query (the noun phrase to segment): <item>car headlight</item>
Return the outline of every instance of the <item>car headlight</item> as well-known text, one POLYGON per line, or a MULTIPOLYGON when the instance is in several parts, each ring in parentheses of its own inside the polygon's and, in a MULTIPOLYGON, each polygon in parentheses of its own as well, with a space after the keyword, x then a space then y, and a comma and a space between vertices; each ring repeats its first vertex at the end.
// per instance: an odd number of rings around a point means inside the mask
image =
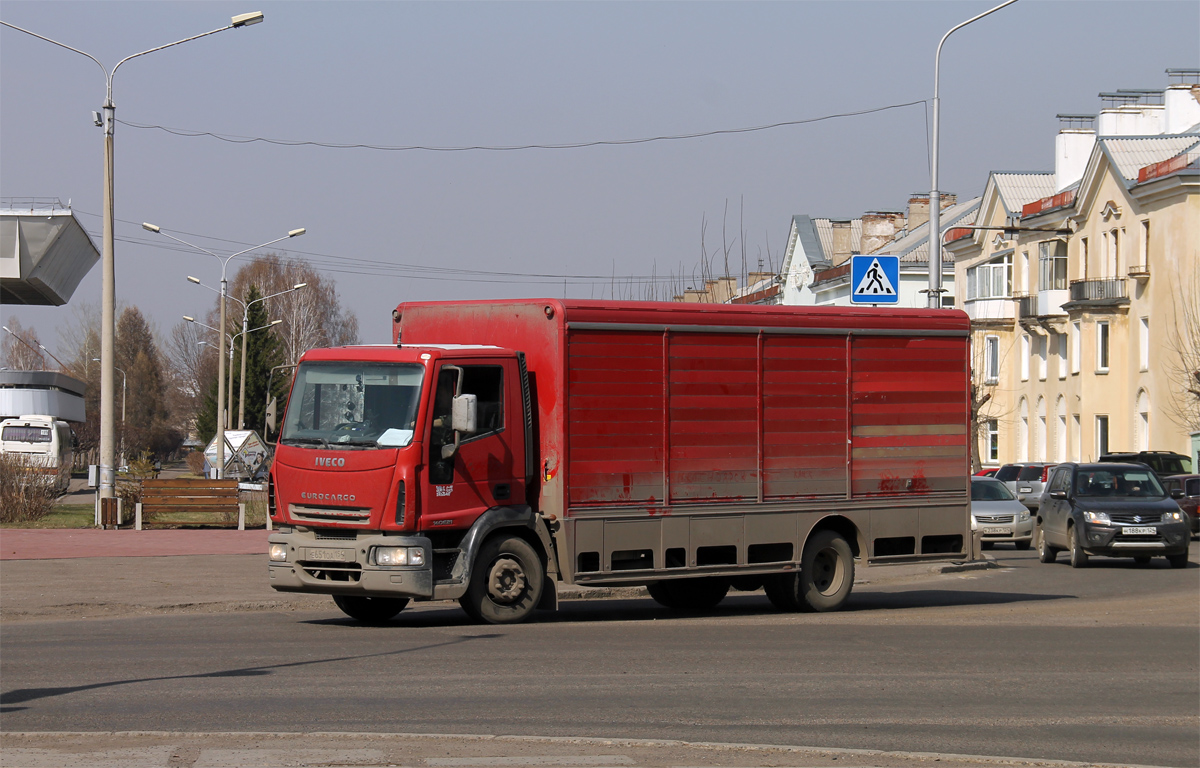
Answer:
POLYGON ((423 548, 419 547, 374 547, 374 561, 377 566, 423 566, 425 562, 425 556, 423 548))
POLYGON ((287 544, 273 543, 269 547, 269 559, 273 562, 287 562, 287 544))
POLYGON ((1085 511, 1083 514, 1085 521, 1092 523, 1107 524, 1111 524, 1111 520, 1108 513, 1102 512, 1085 511))
POLYGON ((1027 510, 1023 512, 1019 513, 1017 520, 1020 523, 1024 523, 1029 521, 1031 516, 1027 510))
POLYGON ((1182 522, 1184 518, 1182 511, 1170 511, 1168 512, 1164 512, 1162 516, 1162 522, 1166 523, 1173 522, 1182 522))

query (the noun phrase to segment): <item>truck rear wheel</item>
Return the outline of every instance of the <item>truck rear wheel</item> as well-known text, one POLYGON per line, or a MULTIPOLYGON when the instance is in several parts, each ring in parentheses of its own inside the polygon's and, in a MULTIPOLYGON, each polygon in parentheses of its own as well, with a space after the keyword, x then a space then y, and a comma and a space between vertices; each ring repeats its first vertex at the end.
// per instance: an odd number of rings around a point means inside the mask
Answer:
POLYGON ((652 582, 647 587, 650 596, 657 602, 670 609, 685 611, 700 611, 714 609, 726 596, 730 588, 730 580, 717 578, 695 578, 652 582))
POLYGON ((465 595, 460 600, 460 605, 474 620, 494 624, 518 623, 528 618, 540 601, 544 582, 544 571, 540 557, 530 544, 516 536, 496 536, 484 543, 475 562, 469 586, 465 595))
POLYGON ((768 578, 764 586, 768 598, 777 609, 785 611, 822 612, 838 610, 844 604, 852 589, 854 578, 853 554, 846 539, 834 531, 825 530, 814 533, 805 544, 799 571, 768 578))
POLYGON ((373 624, 385 623, 400 613, 408 604, 409 598, 389 598, 358 596, 334 595, 333 599, 338 608, 350 617, 364 623, 373 624))

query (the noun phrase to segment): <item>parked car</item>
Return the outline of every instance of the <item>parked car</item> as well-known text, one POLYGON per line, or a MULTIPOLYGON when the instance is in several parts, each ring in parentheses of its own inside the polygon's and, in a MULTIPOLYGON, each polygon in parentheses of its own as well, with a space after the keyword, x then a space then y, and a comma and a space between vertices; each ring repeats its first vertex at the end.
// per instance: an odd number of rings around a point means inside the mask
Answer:
POLYGON ((1165 556, 1173 568, 1186 568, 1190 533, 1185 515, 1174 499, 1182 497, 1182 490, 1168 493, 1154 472, 1146 465, 1106 463, 1084 464, 1064 463, 1053 468, 1037 517, 1036 535, 1040 560, 1044 563, 1054 562, 1059 551, 1069 550, 1071 566, 1078 568, 1085 566, 1090 556, 1131 557, 1139 564, 1148 564, 1153 556, 1165 556))
POLYGON ((979 471, 974 474, 975 477, 993 477, 997 473, 999 468, 987 468, 979 471))
POLYGON ((1169 451, 1142 451, 1138 452, 1118 452, 1101 455, 1099 461, 1103 463, 1111 462, 1122 463, 1142 463, 1153 469, 1161 479, 1173 475, 1187 474, 1192 472, 1191 459, 1186 456, 1169 451))
POLYGON ((1190 530, 1193 536, 1200 535, 1200 474, 1186 474, 1163 478, 1163 483, 1168 492, 1174 496, 1174 491, 1182 490, 1182 498, 1177 498, 1177 503, 1188 517, 1190 530))
POLYGON ((1036 511, 1040 503, 1042 494, 1050 471, 1055 465, 1051 463, 1038 462, 1034 463, 1023 462, 1003 465, 994 476, 997 480, 1004 482, 1022 504, 1031 510, 1036 511))
POLYGON ((982 549, 990 549, 997 542, 1013 542, 1018 550, 1029 550, 1032 541, 1034 525, 1029 510, 1020 503, 1005 484, 992 478, 976 476, 971 479, 971 509, 972 531, 980 531, 982 549))

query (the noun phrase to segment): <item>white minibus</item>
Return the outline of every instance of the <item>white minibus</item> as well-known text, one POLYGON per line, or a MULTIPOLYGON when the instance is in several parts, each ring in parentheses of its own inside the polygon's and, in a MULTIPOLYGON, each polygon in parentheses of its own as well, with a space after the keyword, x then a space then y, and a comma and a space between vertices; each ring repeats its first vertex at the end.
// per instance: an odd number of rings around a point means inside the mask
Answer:
POLYGON ((74 436, 67 422, 45 415, 24 415, 17 418, 10 418, 0 421, 0 453, 20 456, 54 477, 55 489, 62 494, 68 488, 74 461, 74 436))

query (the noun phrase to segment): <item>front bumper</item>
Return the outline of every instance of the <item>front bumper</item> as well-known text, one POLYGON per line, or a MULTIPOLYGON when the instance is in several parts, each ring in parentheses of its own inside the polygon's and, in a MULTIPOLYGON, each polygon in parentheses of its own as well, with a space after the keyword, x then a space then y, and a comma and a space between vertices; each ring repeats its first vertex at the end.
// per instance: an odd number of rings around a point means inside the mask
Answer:
POLYGON ((1157 532, 1153 535, 1128 535, 1124 533, 1125 526, 1118 524, 1103 525, 1085 524, 1083 532, 1084 536, 1083 549, 1089 554, 1116 557, 1167 556, 1187 553, 1190 540, 1189 524, 1185 522, 1159 523, 1142 527, 1153 527, 1157 532))
POLYGON ((277 591, 386 597, 429 598, 433 596, 432 544, 427 537, 384 535, 372 532, 357 532, 355 538, 320 538, 312 531, 275 532, 268 537, 268 544, 286 545, 288 561, 268 561, 269 585, 277 591), (371 563, 372 549, 377 546, 402 546, 423 548, 425 556, 423 566, 379 566, 371 563))
POLYGON ((1008 523, 992 523, 980 522, 972 526, 974 531, 979 532, 980 540, 984 542, 1009 542, 1032 541, 1034 522, 1032 518, 1024 521, 1008 523))

